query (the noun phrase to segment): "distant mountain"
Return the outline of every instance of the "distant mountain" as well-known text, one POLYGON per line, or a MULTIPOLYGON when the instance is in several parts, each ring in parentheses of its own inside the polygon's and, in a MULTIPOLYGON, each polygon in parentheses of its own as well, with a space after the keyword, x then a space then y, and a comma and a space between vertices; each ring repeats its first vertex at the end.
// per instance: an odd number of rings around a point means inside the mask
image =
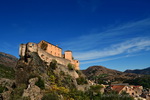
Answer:
POLYGON ((89 78, 87 79, 93 80, 93 76, 94 77, 100 78, 100 80, 104 79, 105 80, 117 81, 121 81, 125 80, 132 79, 139 77, 140 75, 135 74, 131 73, 125 73, 120 71, 109 69, 105 67, 101 66, 92 66, 86 69, 87 70, 82 70, 82 72, 89 78))
POLYGON ((15 67, 17 63, 18 60, 15 56, 1 52, 0 53, 0 64, 8 67, 15 67))
POLYGON ((126 73, 134 73, 139 74, 150 75, 150 67, 143 69, 128 70, 124 71, 126 73))

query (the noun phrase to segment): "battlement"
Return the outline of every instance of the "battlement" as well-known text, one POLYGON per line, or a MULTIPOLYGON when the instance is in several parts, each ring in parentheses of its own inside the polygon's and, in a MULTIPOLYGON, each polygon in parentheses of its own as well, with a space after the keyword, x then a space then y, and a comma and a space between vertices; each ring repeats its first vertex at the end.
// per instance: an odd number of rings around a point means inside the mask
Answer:
POLYGON ((74 65, 75 69, 75 70, 79 70, 79 62, 78 60, 74 60, 72 55, 72 51, 68 50, 64 52, 66 53, 62 54, 62 49, 56 45, 54 45, 50 43, 43 40, 38 43, 38 44, 30 42, 26 44, 22 44, 20 45, 19 54, 20 57, 24 57, 25 56, 27 52, 37 52, 39 56, 43 61, 47 62, 47 64, 51 64, 49 63, 54 59, 59 63, 66 66, 70 63, 74 65))

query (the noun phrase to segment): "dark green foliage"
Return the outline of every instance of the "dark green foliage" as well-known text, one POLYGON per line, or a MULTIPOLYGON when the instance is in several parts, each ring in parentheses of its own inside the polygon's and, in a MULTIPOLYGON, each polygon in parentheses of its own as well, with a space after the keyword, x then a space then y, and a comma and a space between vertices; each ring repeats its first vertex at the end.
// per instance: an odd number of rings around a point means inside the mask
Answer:
POLYGON ((60 71, 60 75, 64 75, 63 76, 66 74, 64 73, 66 72, 60 71))
POLYGON ((13 68, 4 66, 5 65, 0 64, 0 78, 4 78, 13 79, 15 78, 15 72, 13 68))
POLYGON ((68 65, 68 69, 70 70, 74 70, 74 66, 70 63, 68 65))
POLYGON ((76 71, 80 77, 82 74, 82 72, 80 70, 76 70, 76 71))
POLYGON ((95 92, 96 93, 100 92, 100 90, 104 87, 100 85, 93 85, 91 86, 90 87, 91 91, 95 92))
POLYGON ((41 49, 46 50, 48 45, 46 43, 42 43, 41 45, 41 49))
POLYGON ((57 61, 53 59, 50 64, 50 66, 54 71, 57 67, 57 61))
POLYGON ((67 76, 66 74, 61 82, 63 87, 64 86, 68 88, 73 89, 75 88, 72 77, 71 76, 67 74, 67 76))
POLYGON ((34 84, 37 85, 39 88, 44 89, 45 89, 45 85, 43 80, 39 77, 38 76, 38 81, 34 84))
POLYGON ((80 77, 76 79, 78 85, 80 85, 87 84, 87 80, 83 77, 80 77))
POLYGON ((18 88, 15 88, 11 95, 10 100, 23 100, 22 97, 22 93, 23 95, 24 89, 25 89, 27 88, 26 84, 20 84, 20 85, 16 87, 18 88))
POLYGON ((31 100, 30 97, 22 97, 21 100, 31 100))
POLYGON ((57 94, 53 92, 52 93, 48 93, 43 96, 42 99, 43 100, 59 100, 59 98, 57 94))
POLYGON ((150 88, 150 75, 146 75, 142 77, 140 77, 135 79, 129 80, 124 81, 124 83, 128 83, 132 85, 140 85, 144 87, 145 88, 150 88))
POLYGON ((89 77, 90 80, 94 80, 97 84, 104 84, 108 85, 108 83, 106 83, 107 79, 107 77, 110 75, 106 74, 101 74, 97 76, 93 76, 89 77))
POLYGON ((118 93, 113 91, 108 93, 102 94, 99 92, 95 93, 95 91, 94 93, 91 89, 84 94, 87 95, 90 99, 91 100, 134 100, 134 98, 133 98, 127 94, 116 94, 118 93))
POLYGON ((4 92, 2 91, 7 91, 8 89, 4 86, 0 85, 0 93, 4 92))
MULTIPOLYGON (((89 96, 85 93, 83 91, 75 90, 77 89, 72 89, 68 94, 69 98, 73 98, 75 100, 90 100, 89 96)), ((68 98, 68 100, 69 100, 69 99, 68 98)))

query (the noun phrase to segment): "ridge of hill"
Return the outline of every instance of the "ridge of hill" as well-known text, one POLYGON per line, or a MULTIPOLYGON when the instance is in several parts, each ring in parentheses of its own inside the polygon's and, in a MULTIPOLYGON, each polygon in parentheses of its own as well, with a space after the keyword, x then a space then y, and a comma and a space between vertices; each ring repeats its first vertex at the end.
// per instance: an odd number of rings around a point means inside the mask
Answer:
POLYGON ((86 69, 87 70, 82 70, 83 73, 87 76, 89 80, 92 80, 97 81, 98 84, 102 80, 106 81, 110 80, 108 81, 114 82, 118 81, 120 82, 124 80, 133 79, 134 79, 141 76, 141 75, 136 74, 132 73, 127 73, 115 70, 109 69, 103 66, 92 66, 86 69), (94 79, 96 78, 97 80, 94 79))
POLYGON ((128 73, 133 73, 137 74, 150 75, 150 67, 142 69, 129 70, 129 69, 123 72, 128 73))
POLYGON ((0 53, 0 64, 8 67, 13 67, 13 69, 16 65, 18 60, 19 59, 15 57, 15 56, 1 52, 0 53))

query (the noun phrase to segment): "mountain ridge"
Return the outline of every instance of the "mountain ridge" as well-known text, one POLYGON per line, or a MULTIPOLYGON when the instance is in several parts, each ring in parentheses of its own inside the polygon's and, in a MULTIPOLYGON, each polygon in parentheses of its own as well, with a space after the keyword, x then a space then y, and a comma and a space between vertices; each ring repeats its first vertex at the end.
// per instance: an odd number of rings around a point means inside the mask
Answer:
POLYGON ((8 67, 13 67, 13 69, 16 65, 18 60, 19 59, 14 56, 13 55, 2 52, 0 52, 0 64, 8 67))
POLYGON ((148 68, 140 69, 134 69, 132 70, 128 69, 123 72, 127 73, 133 73, 137 74, 150 75, 150 67, 146 67, 148 68))
POLYGON ((131 73, 127 73, 112 69, 109 69, 103 66, 92 66, 88 67, 86 70, 82 70, 83 73, 87 76, 89 80, 93 80, 93 76, 94 77, 100 78, 100 81, 102 79, 106 80, 115 81, 120 81, 125 80, 132 79, 142 76, 137 74, 131 73))

